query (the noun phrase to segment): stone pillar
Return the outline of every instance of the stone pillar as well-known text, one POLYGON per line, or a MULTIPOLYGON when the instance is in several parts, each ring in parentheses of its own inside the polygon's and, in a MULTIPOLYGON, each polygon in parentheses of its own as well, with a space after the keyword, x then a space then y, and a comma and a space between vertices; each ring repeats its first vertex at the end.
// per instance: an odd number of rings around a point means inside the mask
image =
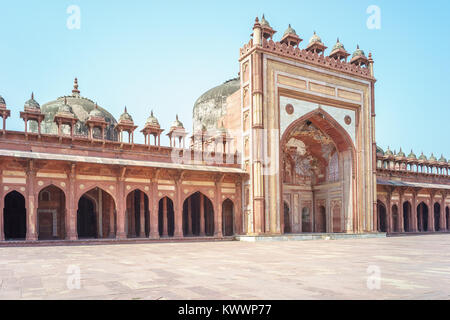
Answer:
POLYGON ((445 201, 445 196, 443 193, 442 196, 440 204, 440 228, 442 232, 448 231, 447 230, 446 222, 445 201))
POLYGON ((187 201, 187 207, 188 231, 188 236, 192 236, 192 209, 191 205, 192 205, 191 201, 191 197, 189 197, 187 201))
POLYGON ((27 173, 27 180, 28 192, 26 204, 27 219, 27 223, 26 240, 29 241, 38 241, 38 233, 36 229, 37 227, 37 204, 35 190, 35 184, 36 172, 33 166, 32 160, 30 163, 30 167, 27 173))
POLYGON ((411 225, 412 223, 411 230, 413 232, 418 232, 418 227, 417 208, 417 194, 413 194, 412 206, 411 211, 411 225))
POLYGON ((98 199, 99 197, 98 204, 98 238, 103 238, 103 192, 99 187, 98 192, 98 199))
POLYGON ((144 193, 141 191, 139 192, 140 196, 140 236, 141 238, 145 238, 145 200, 144 193))
POLYGON ((157 191, 157 183, 156 178, 152 183, 152 193, 150 197, 149 198, 150 204, 149 202, 150 214, 150 239, 159 239, 159 202, 157 198, 156 199, 157 191))
POLYGON ((435 230, 434 205, 434 197, 433 193, 430 197, 431 202, 430 200, 428 219, 428 232, 434 232, 435 230))
POLYGON ((204 196, 201 192, 200 195, 200 237, 202 237, 206 236, 205 229, 205 219, 204 202, 204 196))
POLYGON ((181 200, 181 181, 177 180, 179 181, 175 181, 176 185, 176 192, 174 204, 174 237, 181 238, 183 237, 183 230, 182 209, 182 204, 180 204, 181 200))
POLYGON ((399 218, 399 229, 401 233, 403 233, 405 232, 404 227, 404 217, 403 200, 404 202, 403 196, 403 192, 400 192, 399 203, 400 201, 398 210, 399 218))
POLYGON ((115 234, 115 225, 114 206, 114 201, 111 196, 110 198, 109 196, 110 201, 109 202, 109 238, 114 238, 115 234))
POLYGON ((117 210, 116 209, 117 215, 117 226, 116 239, 121 240, 126 239, 127 235, 125 227, 126 213, 126 202, 124 186, 124 177, 119 177, 118 181, 117 210))
POLYGON ((235 234, 240 235, 243 233, 242 219, 242 184, 237 182, 236 186, 237 194, 238 192, 236 199, 236 204, 234 208, 234 228, 235 234))
POLYGON ((4 230, 4 196, 5 196, 3 192, 1 192, 0 195, 0 241, 5 241, 4 230))
POLYGON ((78 204, 75 203, 75 197, 76 191, 75 187, 76 175, 76 171, 75 173, 76 168, 74 164, 72 164, 69 176, 68 191, 66 201, 66 215, 65 220, 66 240, 74 241, 78 239, 77 228, 77 210, 78 204))
POLYGON ((387 231, 388 233, 392 233, 393 225, 392 213, 392 209, 391 202, 392 194, 389 193, 387 197, 386 211, 387 219, 387 231))
POLYGON ((163 202, 163 208, 162 212, 163 216, 163 232, 162 236, 164 237, 168 237, 168 218, 167 197, 164 197, 163 202))
POLYGON ((215 203, 215 220, 214 218, 215 225, 215 229, 214 236, 217 237, 223 237, 222 219, 222 215, 221 194, 221 183, 218 181, 216 181, 215 203))
POLYGON ((129 195, 131 196, 130 207, 130 215, 131 229, 130 236, 132 237, 136 237, 136 210, 135 201, 136 203, 135 191, 134 191, 129 195))

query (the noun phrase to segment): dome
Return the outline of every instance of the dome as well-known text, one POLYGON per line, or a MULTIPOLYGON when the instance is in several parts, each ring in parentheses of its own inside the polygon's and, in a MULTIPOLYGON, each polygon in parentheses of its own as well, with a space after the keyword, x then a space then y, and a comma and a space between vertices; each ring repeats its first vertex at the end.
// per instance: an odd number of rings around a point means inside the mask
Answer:
MULTIPOLYGON (((59 111, 60 107, 65 104, 70 107, 75 118, 78 120, 74 127, 74 135, 83 136, 88 137, 88 126, 85 124, 92 112, 96 108, 96 103, 89 99, 81 96, 78 89, 78 82, 76 82, 71 95, 63 96, 53 101, 48 102, 42 105, 41 112, 46 116, 41 126, 41 130, 43 134, 58 134, 58 129, 56 123, 54 123, 54 117, 59 111)), ((105 131, 106 140, 114 141, 118 140, 117 132, 115 130, 115 126, 117 123, 116 119, 106 110, 99 106, 97 106, 97 111, 94 112, 95 116, 104 118, 107 124, 105 131)), ((37 125, 32 121, 30 125, 33 132, 37 132, 37 125)))
POLYGON ((440 160, 439 158, 439 162, 441 162, 446 163, 447 161, 445 157, 444 157, 442 153, 440 160))
POLYGON ((6 105, 6 103, 3 97, 0 95, 0 105, 6 105))
POLYGON ((240 90, 240 78, 235 78, 224 83, 208 91, 198 98, 193 109, 193 132, 201 131, 203 124, 207 130, 212 130, 217 128, 219 119, 220 119, 227 113, 227 98, 240 90))
POLYGON ((265 18, 264 13, 260 22, 260 24, 262 27, 271 28, 270 24, 269 23, 265 18))
POLYGON ((93 110, 92 109, 90 113, 89 114, 89 118, 92 117, 100 118, 104 118, 103 113, 98 109, 98 105, 96 103, 95 106, 93 110))
POLYGON ((388 147, 385 153, 386 156, 393 156, 393 152, 391 151, 389 147, 388 147))
POLYGON ((377 146, 376 149, 376 153, 380 155, 384 155, 384 151, 381 147, 377 146))
POLYGON ((291 34, 292 35, 297 35, 295 30, 292 28, 290 24, 289 23, 288 28, 285 32, 283 36, 284 37, 291 34))
POLYGON ((157 119, 154 115, 153 110, 151 112, 150 118, 149 116, 146 122, 146 127, 147 125, 155 127, 160 127, 160 125, 157 119))
POLYGON ((408 155, 408 159, 411 159, 416 160, 417 158, 417 157, 413 152, 413 150, 410 151, 412 152, 408 155))
POLYGON ((365 55, 364 51, 359 48, 359 45, 357 45, 357 50, 353 53, 352 58, 359 57, 365 57, 365 55))
POLYGON ((65 99, 64 103, 59 107, 57 115, 58 114, 65 114, 73 116, 73 111, 71 107, 67 104, 67 100, 65 99))
POLYGON ((124 113, 120 116, 119 121, 126 121, 133 122, 133 120, 131 116, 127 111, 127 108, 125 107, 124 113))
POLYGON ((311 38, 309 43, 311 44, 316 43, 322 43, 322 42, 321 38, 317 35, 315 31, 314 32, 314 33, 312 37, 311 38))
POLYGON ((333 47, 332 50, 333 51, 341 49, 345 50, 344 45, 341 43, 340 42, 338 37, 337 42, 333 47))
POLYGON ((419 158, 419 160, 421 160, 426 161, 427 159, 427 157, 422 153, 424 152, 422 152, 419 158))
POLYGON ((429 161, 434 161, 432 162, 437 161, 437 159, 434 155, 433 153, 432 153, 429 159, 429 161))
POLYGON ((32 93, 31 97, 32 98, 25 102, 24 108, 27 109, 40 109, 40 107, 39 103, 35 100, 34 99, 34 93, 32 93))
POLYGON ((171 127, 172 128, 182 128, 184 129, 183 123, 180 120, 179 122, 179 118, 177 114, 176 116, 176 120, 173 123, 171 127))
POLYGON ((401 157, 402 158, 406 157, 405 153, 401 150, 403 149, 401 147, 399 153, 396 154, 397 157, 401 157))

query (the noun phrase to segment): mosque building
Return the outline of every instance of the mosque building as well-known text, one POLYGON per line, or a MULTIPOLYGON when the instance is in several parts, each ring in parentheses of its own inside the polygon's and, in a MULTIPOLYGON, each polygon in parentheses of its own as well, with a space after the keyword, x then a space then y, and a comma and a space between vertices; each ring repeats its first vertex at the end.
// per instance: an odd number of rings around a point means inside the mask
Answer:
POLYGON ((374 59, 358 47, 351 55, 339 40, 329 50, 315 31, 307 45, 290 24, 279 41, 273 40, 276 32, 264 16, 254 21, 252 38, 240 49, 238 77, 208 91, 196 101, 193 111, 193 134, 188 133, 178 116, 167 130, 157 120, 158 110, 152 111, 143 128, 139 129, 126 107, 118 121, 103 107, 82 95, 76 78, 71 93, 41 106, 33 93, 19 115, 24 121, 24 132, 6 130, 6 124, 12 110, 0 95, 0 115, 3 121, 0 131, 0 243, 13 245, 17 242, 74 241, 97 239, 113 241, 132 239, 198 239, 230 239, 236 236, 278 236, 286 234, 332 234, 359 235, 450 231, 450 161, 436 157, 383 150, 376 145, 375 128, 374 59), (143 144, 134 143, 137 128, 145 138, 143 144), (169 137, 169 146, 160 145, 163 132, 169 137))

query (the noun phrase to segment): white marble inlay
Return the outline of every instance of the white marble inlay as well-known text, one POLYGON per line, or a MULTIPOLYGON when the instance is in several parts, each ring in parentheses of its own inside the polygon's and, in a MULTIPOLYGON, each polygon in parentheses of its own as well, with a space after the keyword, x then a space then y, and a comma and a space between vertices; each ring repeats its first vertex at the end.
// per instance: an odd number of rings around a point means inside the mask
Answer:
MULTIPOLYGON (((280 97, 280 123, 281 137, 285 133, 286 129, 295 121, 306 114, 315 110, 319 108, 319 104, 286 97, 280 97), (286 112, 286 108, 285 108, 287 104, 291 104, 294 108, 294 112, 290 115, 286 112)), ((343 127, 343 128, 349 135, 352 140, 353 144, 356 144, 356 118, 355 111, 346 109, 329 106, 320 104, 320 107, 332 117, 333 117, 336 122, 343 127), (347 125, 345 122, 345 118, 347 115, 352 118, 351 124, 347 125)))

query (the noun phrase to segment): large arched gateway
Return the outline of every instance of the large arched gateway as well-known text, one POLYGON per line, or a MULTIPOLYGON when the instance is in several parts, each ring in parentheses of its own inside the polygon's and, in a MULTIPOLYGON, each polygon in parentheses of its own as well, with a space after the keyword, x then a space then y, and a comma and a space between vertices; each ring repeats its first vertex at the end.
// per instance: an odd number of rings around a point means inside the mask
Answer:
MULTIPOLYGON (((348 135, 331 116, 319 108, 296 121, 287 128, 281 143, 281 159, 283 198, 287 199, 289 208, 298 208, 297 212, 290 210, 289 230, 307 232, 311 230, 318 233, 333 232, 341 232, 348 229, 345 223, 352 219, 352 213, 353 195, 351 185, 351 181, 353 161, 353 145, 348 135), (313 209, 312 218, 307 221, 302 220, 306 218, 302 211, 313 209)), ((284 221, 285 226, 289 221, 284 221)))

